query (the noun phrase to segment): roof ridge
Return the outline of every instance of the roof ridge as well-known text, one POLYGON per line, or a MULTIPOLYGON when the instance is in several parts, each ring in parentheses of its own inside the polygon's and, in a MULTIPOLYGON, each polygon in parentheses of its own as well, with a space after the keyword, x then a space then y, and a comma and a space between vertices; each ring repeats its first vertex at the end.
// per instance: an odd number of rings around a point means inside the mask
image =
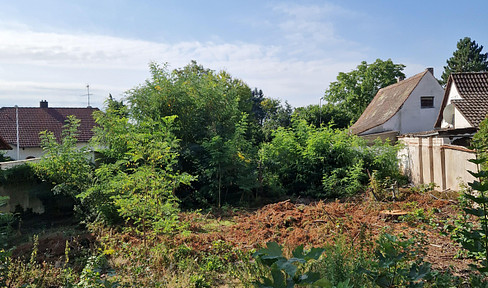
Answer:
POLYGON ((418 73, 412 76, 405 79, 392 84, 382 88, 379 90, 386 89, 393 89, 398 86, 405 83, 405 82, 409 82, 415 80, 416 78, 417 77, 425 75, 426 72, 428 72, 428 70, 425 70, 425 71, 418 73))
POLYGON ((354 134, 359 134, 379 126, 385 123, 394 116, 416 88, 425 75, 430 72, 427 69, 404 80, 403 80, 380 89, 359 118, 350 128, 354 134), (395 109, 395 111, 387 111, 391 113, 385 113, 381 116, 377 116, 374 107, 385 104, 382 96, 392 90, 393 97, 401 101, 395 101, 388 106, 395 109), (408 94, 402 93, 395 93, 395 90, 402 86, 407 86, 404 92, 408 92, 408 94))

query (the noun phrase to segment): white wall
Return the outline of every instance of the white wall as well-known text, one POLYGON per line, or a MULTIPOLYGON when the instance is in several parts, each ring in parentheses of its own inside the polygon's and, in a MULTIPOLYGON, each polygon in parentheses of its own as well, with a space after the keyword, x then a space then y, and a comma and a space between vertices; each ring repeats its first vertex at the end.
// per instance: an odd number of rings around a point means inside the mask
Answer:
POLYGON ((5 155, 15 160, 23 160, 29 158, 38 158, 42 156, 43 152, 42 148, 38 147, 26 148, 20 148, 19 151, 19 159, 17 159, 17 147, 14 145, 9 145, 14 149, 6 151, 5 155))
MULTIPOLYGON (((10 144, 10 146, 14 149, 10 150, 7 150, 5 154, 4 155, 8 156, 14 160, 23 160, 30 158, 40 158, 44 153, 41 147, 36 147, 20 148, 19 151, 19 155, 20 155, 19 159, 17 159, 17 147, 16 145, 10 144)), ((76 144, 78 149, 83 147, 87 145, 87 143, 85 142, 80 142, 76 144)))
POLYGON ((435 78, 431 73, 426 73, 399 110, 395 115, 383 124, 377 127, 371 129, 361 134, 366 134, 379 133, 387 131, 399 131, 399 134, 404 134, 408 133, 429 131, 434 130, 434 126, 443 100, 444 90, 435 78), (426 96, 434 97, 434 108, 421 108, 421 97, 426 96))
POLYGON ((444 93, 444 89, 440 85, 435 77, 430 73, 426 73, 417 86, 413 91, 408 99, 404 103, 398 114, 399 114, 399 118, 397 122, 398 131, 402 134, 416 132, 429 131, 433 130, 442 102, 444 93), (421 97, 425 96, 430 96, 434 97, 434 108, 421 108, 421 97))
MULTIPOLYGON (((443 119, 441 123, 441 128, 456 128, 454 129, 473 127, 459 111, 458 109, 454 109, 454 126, 453 126, 448 123, 443 119)), ((446 104, 446 106, 450 104, 451 104, 451 100, 458 99, 462 99, 458 90, 455 84, 456 83, 451 82, 451 86, 446 104)))
POLYGON ((432 136, 430 137, 424 137, 404 136, 398 140, 404 144, 404 148, 397 154, 401 161, 401 168, 414 185, 434 183, 438 186, 440 190, 461 190, 461 183, 473 182, 474 178, 467 170, 477 171, 477 166, 467 160, 472 159, 476 156, 473 151, 461 146, 449 145, 450 140, 446 138, 432 136))
POLYGON ((460 112, 458 109, 454 109, 454 128, 457 129, 462 128, 466 128, 473 127, 460 112))

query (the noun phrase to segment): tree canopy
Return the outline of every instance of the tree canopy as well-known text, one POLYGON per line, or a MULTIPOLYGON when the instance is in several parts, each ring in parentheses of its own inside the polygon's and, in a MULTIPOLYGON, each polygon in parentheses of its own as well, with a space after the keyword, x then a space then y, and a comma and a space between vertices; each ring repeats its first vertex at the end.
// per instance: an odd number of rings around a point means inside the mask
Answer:
POLYGON ((324 98, 327 102, 338 106, 350 118, 352 122, 356 121, 380 89, 390 85, 396 83, 398 77, 406 77, 402 71, 406 67, 402 64, 394 64, 391 59, 385 61, 378 59, 369 65, 365 60, 354 70, 347 73, 341 71, 337 77, 337 81, 331 83, 329 87, 325 92, 324 98))
POLYGON ((457 50, 453 52, 453 56, 447 60, 447 66, 444 66, 444 71, 441 77, 443 82, 441 83, 446 84, 449 77, 451 73, 470 72, 479 72, 488 71, 488 53, 482 53, 483 47, 482 45, 478 45, 473 39, 472 41, 470 37, 466 37, 459 40, 457 44, 457 50))

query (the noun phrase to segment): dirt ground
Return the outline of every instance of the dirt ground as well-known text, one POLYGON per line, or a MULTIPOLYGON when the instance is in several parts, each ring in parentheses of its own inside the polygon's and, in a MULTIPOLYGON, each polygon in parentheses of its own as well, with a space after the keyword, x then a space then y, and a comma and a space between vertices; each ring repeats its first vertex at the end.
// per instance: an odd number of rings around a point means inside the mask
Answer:
MULTIPOLYGON (((255 212, 239 212, 231 218, 217 218, 217 223, 224 223, 208 228, 205 220, 195 217, 191 220, 191 230, 195 232, 188 236, 180 235, 173 240, 180 244, 184 244, 198 250, 210 250, 212 241, 222 240, 244 250, 265 246, 266 242, 274 241, 292 249, 300 244, 317 247, 332 244, 339 237, 345 237, 346 244, 359 245, 361 239, 374 240, 381 233, 402 234, 408 236, 423 235, 427 252, 424 260, 432 263, 434 268, 443 269, 452 268, 456 274, 467 274, 469 261, 456 257, 461 247, 452 241, 449 235, 442 233, 446 224, 451 223, 459 213, 459 206, 455 197, 434 192, 422 194, 413 194, 401 201, 378 202, 370 200, 365 196, 345 201, 323 202, 322 201, 309 204, 301 204, 293 203, 289 200, 265 206, 255 212), (418 217, 410 217, 408 221, 395 215, 391 216, 387 213, 392 210, 400 214, 414 213, 418 217), (453 199, 442 199, 443 195, 453 199)), ((192 218, 191 214, 182 218, 192 218)))
MULTIPOLYGON (((333 243, 337 239, 341 237, 350 245, 358 245, 364 240, 374 241, 379 234, 385 232, 410 236, 423 234, 427 251, 425 260, 433 264, 433 268, 442 269, 452 268, 455 273, 460 275, 468 273, 468 260, 456 257, 461 247, 452 241, 447 233, 442 233, 446 224, 452 223, 459 213, 460 208, 455 197, 434 192, 410 194, 401 201, 380 202, 371 200, 365 195, 342 201, 304 203, 294 203, 289 200, 267 205, 255 211, 228 212, 220 215, 196 213, 181 213, 181 220, 188 221, 190 233, 183 233, 164 239, 176 246, 185 245, 197 251, 212 252, 212 243, 217 240, 221 240, 239 249, 246 250, 265 246, 266 242, 275 241, 291 249, 301 244, 307 247, 318 247, 333 243), (390 211, 395 211, 399 214, 416 215, 407 221, 394 215, 385 215, 390 211)), ((66 240, 69 240, 70 250, 74 251, 93 247, 97 235, 86 233, 72 237, 60 232, 39 237, 39 255, 47 255, 47 258, 62 260, 65 252, 66 240)), ((14 251, 14 255, 29 256, 33 244, 22 244, 14 251)), ((130 241, 140 241, 130 236, 130 241)))

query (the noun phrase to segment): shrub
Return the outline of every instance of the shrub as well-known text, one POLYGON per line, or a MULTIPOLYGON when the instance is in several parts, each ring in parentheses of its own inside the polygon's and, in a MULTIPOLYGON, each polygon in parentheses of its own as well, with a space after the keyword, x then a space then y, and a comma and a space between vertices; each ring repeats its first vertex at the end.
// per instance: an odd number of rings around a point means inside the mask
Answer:
POLYGON ((377 142, 370 148, 361 138, 349 134, 347 130, 334 129, 327 127, 316 128, 302 120, 294 119, 292 128, 278 128, 274 133, 271 142, 263 144, 260 151, 260 158, 263 164, 263 182, 265 187, 275 192, 281 192, 287 195, 304 195, 319 198, 327 198, 347 196, 353 195, 361 190, 368 180, 367 171, 376 171, 376 177, 380 182, 390 178, 401 183, 401 177, 398 167, 397 152, 398 148, 387 143, 377 142))

